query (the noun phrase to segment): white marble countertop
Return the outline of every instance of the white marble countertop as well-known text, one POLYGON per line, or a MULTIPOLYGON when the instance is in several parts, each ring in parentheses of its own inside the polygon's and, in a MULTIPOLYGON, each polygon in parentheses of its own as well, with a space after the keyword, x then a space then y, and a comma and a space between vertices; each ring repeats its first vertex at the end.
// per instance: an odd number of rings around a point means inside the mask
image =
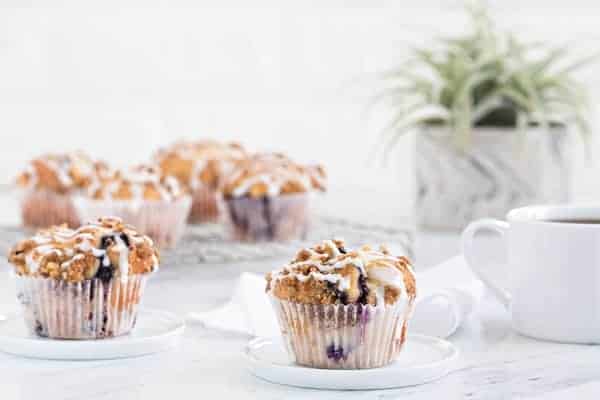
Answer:
MULTIPOLYGON (((507 312, 489 297, 472 318, 450 340, 461 350, 461 360, 457 369, 444 379, 425 385, 396 390, 339 392, 300 389, 268 383, 251 376, 244 368, 241 351, 249 337, 208 330, 196 324, 189 324, 180 346, 171 352, 127 360, 88 362, 67 362, 32 360, 0 354, 0 400, 36 400, 81 399, 89 400, 140 399, 200 399, 204 398, 237 399, 397 399, 504 399, 537 397, 553 399, 563 398, 596 399, 600 393, 600 346, 575 346, 536 341, 511 333, 507 312)), ((192 311, 208 310, 227 300, 231 292, 233 283, 241 271, 267 272, 279 264, 278 260, 233 264, 185 266, 165 265, 151 283, 144 301, 147 307, 166 309, 183 316, 192 311)), ((416 253, 418 269, 432 266, 458 252, 458 235, 447 233, 417 234, 416 253)), ((7 274, 0 273, 0 314, 14 310, 16 306, 12 284, 7 274)), ((483 253, 491 253, 491 246, 483 247, 483 253)))
MULTIPOLYGON (((66 362, 30 360, 0 354, 0 398, 31 400, 48 399, 163 399, 167 397, 182 399, 212 398, 218 396, 223 399, 243 398, 248 399, 330 399, 334 398, 377 399, 409 398, 414 399, 458 398, 477 399, 502 399, 554 394, 560 396, 562 390, 579 385, 600 381, 600 347, 565 345, 541 342, 518 336, 511 332, 506 312, 489 298, 474 317, 450 339, 462 352, 460 365, 456 371, 440 381, 421 386, 397 390, 344 392, 304 390, 267 383, 252 376, 244 370, 241 351, 248 338, 209 330, 194 324, 189 325, 181 345, 172 352, 128 360, 89 362, 66 362)), ((166 265, 150 286, 145 300, 146 306, 167 309, 183 315, 191 311, 210 309, 228 298, 235 278, 241 270, 261 272, 271 270, 275 261, 234 265, 199 265, 193 269, 166 265)), ((425 263, 436 262, 455 253, 456 234, 423 234, 418 236, 417 257, 422 253, 425 263)), ((14 308, 12 284, 6 274, 0 274, 0 302, 3 312, 14 308)), ((594 398, 600 389, 584 385, 577 397, 568 391, 564 398, 594 398)))

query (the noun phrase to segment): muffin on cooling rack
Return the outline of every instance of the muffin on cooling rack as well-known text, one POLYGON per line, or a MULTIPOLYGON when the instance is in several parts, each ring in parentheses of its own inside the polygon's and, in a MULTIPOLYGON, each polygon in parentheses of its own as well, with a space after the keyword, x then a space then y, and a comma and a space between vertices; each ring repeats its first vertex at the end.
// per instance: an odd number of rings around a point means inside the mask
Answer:
POLYGON ((195 223, 215 222, 219 220, 220 213, 217 188, 223 177, 227 175, 235 162, 246 157, 246 153, 242 146, 236 143, 225 143, 209 140, 200 140, 191 142, 181 141, 161 150, 155 155, 155 159, 163 175, 176 177, 180 184, 188 188, 192 195, 192 204, 189 221, 195 223))
POLYGON ((173 247, 181 237, 185 229, 187 217, 189 213, 191 202, 190 196, 185 189, 181 187, 175 178, 162 176, 156 167, 148 166, 139 166, 125 170, 118 170, 109 177, 101 181, 97 181, 88 188, 85 195, 74 198, 78 213, 83 220, 92 220, 104 215, 116 216, 121 218, 155 240, 159 247, 173 247))
POLYGON ((16 275, 18 300, 23 308, 26 323, 31 332, 40 336, 58 339, 98 339, 128 334, 135 325, 138 308, 149 274, 159 268, 159 255, 151 239, 138 233, 135 229, 116 218, 100 218, 97 222, 84 225, 75 230, 62 225, 39 231, 36 235, 18 243, 10 250, 8 261, 13 264, 16 275))
POLYGON ((376 250, 366 245, 356 250, 347 249, 342 240, 327 240, 317 246, 300 250, 291 263, 267 275, 267 291, 275 308, 288 352, 298 364, 316 368, 339 369, 358 369, 379 367, 390 363, 397 358, 406 339, 407 324, 412 312, 416 291, 415 277, 408 259, 391 255, 384 246, 376 250))
POLYGON ((17 178, 17 183, 21 199, 21 210, 23 225, 30 227, 46 227, 65 223, 72 227, 78 226, 80 221, 72 202, 72 196, 84 190, 98 177, 108 173, 108 167, 103 163, 94 161, 83 153, 75 152, 60 154, 46 154, 31 160, 24 171, 17 178))
POLYGON ((322 166, 307 166, 298 164, 282 154, 266 153, 251 156, 237 163, 222 185, 224 215, 231 238, 244 241, 281 241, 304 238, 309 227, 311 215, 310 211, 311 192, 325 190, 325 172, 322 166))

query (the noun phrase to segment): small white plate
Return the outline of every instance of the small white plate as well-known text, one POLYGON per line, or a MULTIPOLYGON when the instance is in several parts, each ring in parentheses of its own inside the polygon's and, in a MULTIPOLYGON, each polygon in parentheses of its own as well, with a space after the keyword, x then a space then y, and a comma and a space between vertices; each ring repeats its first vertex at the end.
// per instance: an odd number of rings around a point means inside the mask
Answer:
POLYGON ((26 328, 22 317, 18 315, 8 317, 4 320, 0 319, 0 351, 14 355, 30 358, 57 360, 102 360, 134 357, 156 353, 170 349, 176 345, 185 328, 184 322, 172 313, 161 311, 144 309, 139 312, 136 325, 133 331, 128 335, 120 337, 98 340, 61 340, 42 338, 30 334, 26 328))
POLYGON ((362 390, 395 388, 411 386, 427 383, 446 376, 451 370, 458 357, 458 351, 450 342, 436 338, 420 335, 409 335, 407 342, 396 362, 381 368, 354 370, 342 370, 307 368, 292 363, 285 349, 281 339, 265 339, 259 338, 252 341, 246 346, 245 352, 248 369, 252 374, 269 382, 308 388, 342 390, 362 390))

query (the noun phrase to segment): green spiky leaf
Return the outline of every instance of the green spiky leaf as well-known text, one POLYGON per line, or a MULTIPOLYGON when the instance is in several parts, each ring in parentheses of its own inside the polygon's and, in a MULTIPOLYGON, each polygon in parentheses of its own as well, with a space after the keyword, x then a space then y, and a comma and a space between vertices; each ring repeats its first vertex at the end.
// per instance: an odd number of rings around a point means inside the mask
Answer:
POLYGON ((595 62, 600 55, 596 54, 577 60, 571 60, 571 46, 552 47, 545 43, 523 41, 513 34, 498 30, 484 3, 477 1, 468 1, 466 7, 471 23, 471 31, 459 37, 439 37, 428 48, 413 48, 406 60, 396 68, 381 75, 387 87, 383 92, 388 94, 375 98, 376 102, 386 99, 396 112, 386 130, 383 142, 387 153, 404 133, 416 127, 441 121, 450 126, 456 146, 465 149, 469 146, 473 126, 506 126, 510 124, 523 132, 528 125, 535 124, 546 129, 553 123, 570 124, 584 136, 589 136, 589 101, 586 88, 575 79, 574 72, 595 62), (423 110, 437 110, 432 113, 423 110))

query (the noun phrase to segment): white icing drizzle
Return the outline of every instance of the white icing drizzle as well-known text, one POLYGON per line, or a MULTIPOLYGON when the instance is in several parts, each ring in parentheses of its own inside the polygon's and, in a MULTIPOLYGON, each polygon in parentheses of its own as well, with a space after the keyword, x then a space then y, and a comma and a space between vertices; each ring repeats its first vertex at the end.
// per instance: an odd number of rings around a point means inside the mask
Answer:
POLYGON ((402 293, 406 292, 404 281, 404 276, 400 270, 393 266, 378 266, 369 267, 368 278, 378 282, 383 286, 388 286, 393 287, 397 289, 402 293))
POLYGON ((180 195, 182 194, 182 190, 178 180, 172 176, 168 176, 164 178, 163 186, 164 185, 166 193, 168 193, 171 197, 175 197, 180 195))
POLYGON ((36 244, 41 245, 49 243, 53 242, 52 241, 52 239, 48 237, 39 235, 37 235, 32 238, 32 239, 36 244))
MULTIPOLYGON (((109 267, 111 263, 107 250, 96 247, 96 242, 98 238, 88 231, 91 229, 98 232, 99 237, 110 237, 115 241, 111 250, 119 253, 119 273, 122 281, 126 281, 130 272, 129 257, 130 250, 120 235, 124 233, 133 244, 146 243, 153 247, 153 242, 149 237, 138 234, 125 224, 123 231, 116 231, 111 227, 97 222, 85 225, 75 230, 61 227, 40 232, 31 239, 37 245, 25 257, 25 264, 30 274, 34 274, 39 271, 41 263, 45 257, 51 254, 55 254, 60 257, 64 255, 70 258, 59 266, 66 271, 75 261, 84 259, 86 252, 101 260, 102 266, 109 267), (68 242, 74 242, 73 246, 69 247, 68 242), (57 244, 65 247, 57 248, 57 244)), ((152 254, 152 270, 156 271, 160 265, 157 255, 152 254)), ((118 218, 111 217, 116 222, 121 222, 118 218)))
MULTIPOLYGON (((85 240, 76 246, 77 249, 83 252, 90 252, 97 258, 105 256, 106 252, 107 251, 103 249, 99 249, 93 246, 89 240, 85 240)), ((93 240, 93 236, 89 235, 91 236, 91 240, 93 240)), ((84 235, 82 234, 79 236, 81 237, 84 235)))
POLYGON ((180 141, 175 143, 169 147, 158 152, 154 159, 159 163, 165 158, 169 156, 174 156, 179 159, 191 162, 192 166, 189 176, 189 182, 182 182, 188 185, 193 191, 204 185, 200 177, 203 172, 210 161, 218 161, 219 174, 221 175, 229 173, 235 161, 246 157, 246 152, 240 146, 211 140, 195 141, 196 142, 180 141))
POLYGON ((338 289, 342 290, 346 290, 350 288, 350 280, 346 277, 336 274, 325 274, 318 272, 314 271, 309 273, 308 275, 304 275, 300 274, 296 275, 296 279, 299 281, 304 282, 312 278, 318 280, 326 281, 335 284, 339 284, 338 289))
POLYGON ((26 265, 30 273, 36 273, 39 269, 39 262, 33 259, 33 252, 28 254, 25 256, 26 265))
POLYGON ((73 180, 69 174, 69 170, 71 166, 69 161, 65 160, 61 160, 61 163, 56 160, 47 160, 47 164, 55 173, 58 179, 63 186, 69 187, 73 184, 73 180))
POLYGON ((180 184, 175 178, 170 176, 165 177, 162 181, 158 169, 152 166, 139 166, 126 170, 119 170, 111 177, 102 182, 97 181, 92 184, 88 190, 89 196, 94 196, 99 192, 102 199, 115 199, 115 195, 123 185, 128 186, 132 195, 131 200, 144 200, 144 195, 145 189, 149 186, 155 189, 162 200, 172 201, 182 196, 184 192, 180 184))
POLYGON ((68 190, 77 187, 77 182, 73 179, 72 174, 76 171, 79 176, 90 178, 94 177, 96 172, 93 160, 88 157, 84 154, 80 152, 71 152, 73 153, 55 154, 48 154, 40 156, 29 163, 23 171, 30 178, 27 183, 27 187, 34 187, 41 183, 35 164, 38 163, 43 164, 47 169, 51 170, 62 187, 68 190))
POLYGON ((55 254, 58 256, 62 256, 62 251, 53 247, 52 245, 42 245, 35 248, 31 253, 27 254, 26 259, 26 263, 28 270, 29 268, 30 273, 34 273, 38 271, 42 260, 46 256, 51 254, 55 254))
MULTIPOLYGON (((264 184, 267 188, 266 195, 272 197, 280 194, 285 183, 292 181, 297 182, 305 192, 311 190, 311 182, 309 176, 298 171, 293 171, 287 168, 274 168, 273 170, 249 176, 238 183, 231 193, 232 197, 241 197, 247 194, 252 187, 257 184, 264 184)), ((232 182, 236 181, 245 172, 241 169, 228 180, 232 182)))
POLYGON ((276 153, 258 153, 237 164, 228 175, 224 185, 225 190, 227 195, 233 197, 241 197, 247 195, 251 190, 254 185, 263 185, 267 188, 265 195, 272 197, 281 194, 286 184, 293 183, 297 192, 310 192, 313 188, 313 183, 312 178, 313 172, 311 168, 297 163, 290 159, 284 155, 276 153))
MULTIPOLYGON (((322 252, 318 252, 313 249, 306 249, 302 251, 307 253, 306 261, 295 261, 271 273, 272 282, 291 277, 302 282, 312 279, 329 282, 338 285, 337 290, 346 290, 351 287, 349 277, 340 275, 340 271, 350 265, 358 269, 362 275, 366 277, 370 286, 375 286, 378 303, 384 301, 385 287, 391 287, 397 289, 402 295, 407 293, 404 281, 404 272, 395 266, 400 262, 400 258, 368 248, 363 248, 344 255, 332 240, 325 240, 321 245, 322 252), (319 271, 312 271, 305 275, 302 271, 305 266, 315 266, 319 271), (323 256, 327 257, 326 261, 322 262, 323 256)), ((412 270, 408 264, 408 270, 412 275, 412 270)), ((271 290, 276 286, 271 283, 271 290)))
POLYGON ((61 264, 61 268, 66 269, 68 269, 74 261, 81 260, 85 258, 86 257, 82 254, 78 254, 71 258, 71 259, 66 261, 61 264))
POLYGON ((127 281, 129 273, 129 259, 128 261, 129 253, 129 249, 120 237, 119 235, 115 235, 114 238, 116 242, 116 249, 119 253, 119 267, 121 280, 122 282, 127 281))

